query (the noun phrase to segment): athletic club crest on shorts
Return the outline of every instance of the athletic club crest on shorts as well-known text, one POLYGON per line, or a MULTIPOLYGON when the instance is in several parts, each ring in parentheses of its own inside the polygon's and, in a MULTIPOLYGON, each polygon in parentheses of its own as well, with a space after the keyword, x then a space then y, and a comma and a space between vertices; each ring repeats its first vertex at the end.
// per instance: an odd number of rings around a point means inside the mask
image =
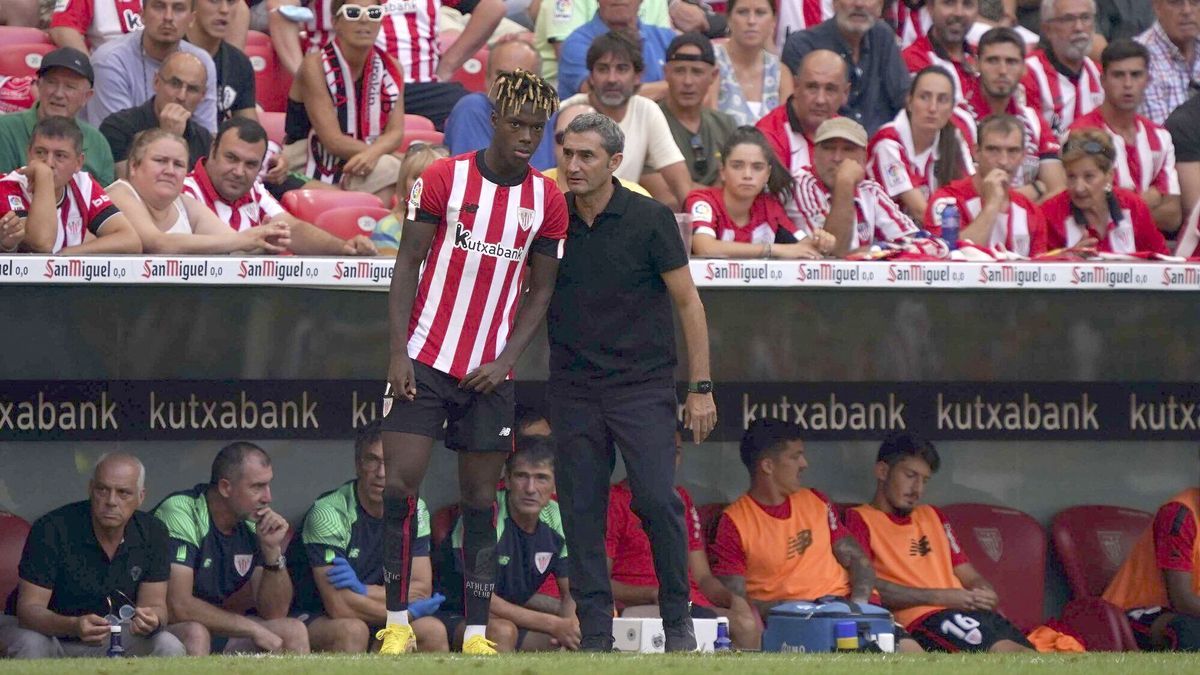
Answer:
POLYGON ((533 223, 535 214, 532 209, 519 208, 517 212, 517 221, 522 231, 528 231, 531 227, 533 223))
POLYGON ((548 568, 554 553, 548 552, 536 552, 534 561, 536 568, 539 574, 544 574, 548 568))
POLYGON ((234 556, 234 567, 239 576, 245 577, 251 568, 253 560, 253 554, 238 554, 234 556))

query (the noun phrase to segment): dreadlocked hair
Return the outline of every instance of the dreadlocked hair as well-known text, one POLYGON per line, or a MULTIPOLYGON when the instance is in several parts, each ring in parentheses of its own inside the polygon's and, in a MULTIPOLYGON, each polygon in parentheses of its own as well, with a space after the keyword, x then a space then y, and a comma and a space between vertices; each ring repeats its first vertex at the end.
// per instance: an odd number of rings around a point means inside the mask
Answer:
POLYGON ((558 110, 559 100, 556 90, 546 83, 544 79, 537 75, 521 69, 510 71, 503 71, 498 74, 489 94, 499 114, 518 114, 524 105, 531 103, 535 112, 544 112, 548 118, 558 110))

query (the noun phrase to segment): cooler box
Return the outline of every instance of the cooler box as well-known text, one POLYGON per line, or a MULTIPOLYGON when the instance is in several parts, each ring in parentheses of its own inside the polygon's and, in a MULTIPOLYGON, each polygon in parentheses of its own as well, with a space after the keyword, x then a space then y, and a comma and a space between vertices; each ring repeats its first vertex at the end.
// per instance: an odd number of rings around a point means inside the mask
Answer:
MULTIPOLYGON (((614 649, 619 652, 636 653, 663 653, 665 648, 665 635, 661 618, 614 618, 613 625, 614 649)), ((717 633, 717 619, 693 619, 694 631, 701 652, 713 652, 717 633)))
POLYGON ((767 652, 834 652, 837 646, 836 625, 845 622, 854 622, 859 649, 870 649, 877 644, 882 651, 893 651, 895 628, 891 614, 886 609, 868 604, 860 605, 839 599, 823 599, 812 602, 793 602, 780 604, 771 609, 762 639, 762 651, 767 652))

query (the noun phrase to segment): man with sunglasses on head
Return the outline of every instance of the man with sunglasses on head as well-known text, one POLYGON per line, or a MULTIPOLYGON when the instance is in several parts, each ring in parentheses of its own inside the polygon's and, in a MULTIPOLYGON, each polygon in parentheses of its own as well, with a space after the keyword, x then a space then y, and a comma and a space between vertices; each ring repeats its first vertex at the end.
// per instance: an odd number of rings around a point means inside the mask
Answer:
POLYGON ((704 100, 717 73, 714 49, 709 39, 700 33, 693 32, 680 35, 673 39, 667 49, 664 70, 668 96, 659 105, 665 116, 673 138, 683 155, 692 181, 692 190, 716 185, 719 181, 719 171, 722 161, 719 150, 737 125, 729 115, 705 106, 704 100))
POLYGON ((165 526, 150 514, 138 510, 145 498, 145 468, 135 456, 113 452, 99 458, 88 486, 89 499, 61 507, 35 520, 26 542, 18 570, 21 583, 9 599, 8 616, 0 617, 0 642, 10 658, 103 657, 110 648, 110 618, 129 617, 121 625, 121 643, 127 656, 183 656, 185 651, 179 640, 166 630, 169 538, 165 526))

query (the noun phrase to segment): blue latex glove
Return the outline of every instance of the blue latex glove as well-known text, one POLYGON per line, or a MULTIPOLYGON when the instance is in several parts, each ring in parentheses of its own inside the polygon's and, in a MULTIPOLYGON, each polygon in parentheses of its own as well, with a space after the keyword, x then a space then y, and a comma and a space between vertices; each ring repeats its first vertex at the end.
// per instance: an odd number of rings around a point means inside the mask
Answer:
POLYGON ((436 593, 431 597, 413 602, 408 605, 408 609, 410 620, 414 620, 434 614, 445 600, 445 596, 440 593, 436 593))
POLYGON ((367 595, 367 588, 359 579, 347 560, 341 557, 335 557, 326 572, 327 578, 336 589, 350 589, 360 595, 367 595))

